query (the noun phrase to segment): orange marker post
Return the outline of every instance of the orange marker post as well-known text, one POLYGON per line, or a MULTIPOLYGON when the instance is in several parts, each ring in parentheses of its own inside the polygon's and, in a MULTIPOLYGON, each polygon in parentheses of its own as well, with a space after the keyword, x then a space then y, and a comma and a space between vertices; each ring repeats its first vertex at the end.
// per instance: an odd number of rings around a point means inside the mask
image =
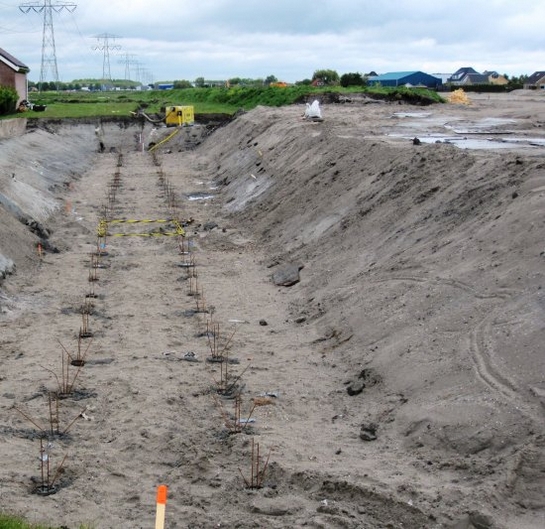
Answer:
POLYGON ((167 498, 167 485, 159 485, 157 489, 157 494, 156 505, 157 503, 156 512, 156 518, 155 529, 164 529, 165 523, 166 504, 167 498))

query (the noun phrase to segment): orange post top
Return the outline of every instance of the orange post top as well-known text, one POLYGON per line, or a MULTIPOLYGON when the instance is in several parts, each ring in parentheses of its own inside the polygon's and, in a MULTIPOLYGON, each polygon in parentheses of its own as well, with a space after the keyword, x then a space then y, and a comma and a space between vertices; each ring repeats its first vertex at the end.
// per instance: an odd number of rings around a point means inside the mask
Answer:
POLYGON ((167 497, 167 486, 165 485, 159 485, 157 489, 157 504, 159 504, 166 505, 167 497))

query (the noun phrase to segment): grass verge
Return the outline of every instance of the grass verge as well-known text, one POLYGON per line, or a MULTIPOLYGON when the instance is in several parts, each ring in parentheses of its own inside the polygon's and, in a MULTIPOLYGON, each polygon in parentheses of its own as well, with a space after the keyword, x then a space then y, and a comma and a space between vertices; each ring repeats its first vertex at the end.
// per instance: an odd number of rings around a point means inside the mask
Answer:
POLYGON ((271 87, 194 88, 162 91, 86 92, 48 92, 31 94, 31 103, 47 106, 44 112, 32 111, 4 116, 3 118, 25 117, 58 119, 67 118, 91 118, 111 116, 128 116, 140 107, 151 113, 159 113, 164 106, 193 105, 196 114, 234 114, 238 109, 250 110, 259 105, 278 107, 306 101, 317 96, 333 102, 344 96, 359 93, 374 98, 398 101, 421 105, 444 102, 440 95, 431 90, 401 87, 397 88, 373 87, 323 87, 294 86, 285 88, 271 87))
MULTIPOLYGON (((0 529, 57 529, 50 526, 43 525, 31 524, 27 522, 22 518, 16 516, 4 514, 0 514, 0 529)), ((84 525, 80 525, 78 529, 92 529, 91 526, 84 525)))

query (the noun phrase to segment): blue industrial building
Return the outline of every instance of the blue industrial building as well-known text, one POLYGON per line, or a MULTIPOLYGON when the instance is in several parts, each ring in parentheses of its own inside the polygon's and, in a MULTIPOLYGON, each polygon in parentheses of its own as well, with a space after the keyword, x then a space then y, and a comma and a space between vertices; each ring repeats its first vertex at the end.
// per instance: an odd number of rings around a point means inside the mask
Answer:
POLYGON ((423 86, 432 89, 438 89, 442 84, 442 79, 425 73, 420 71, 407 71, 403 72, 392 72, 381 75, 373 76, 368 78, 368 85, 372 86, 380 84, 381 86, 388 87, 411 86, 423 86))

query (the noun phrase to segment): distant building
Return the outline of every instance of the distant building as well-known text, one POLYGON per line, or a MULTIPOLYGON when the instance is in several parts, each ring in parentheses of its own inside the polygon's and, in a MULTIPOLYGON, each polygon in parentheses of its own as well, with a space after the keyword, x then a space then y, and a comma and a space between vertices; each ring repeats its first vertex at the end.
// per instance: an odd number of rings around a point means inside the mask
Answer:
POLYGON ((207 88, 214 87, 225 87, 229 88, 230 84, 228 80, 204 80, 202 86, 207 88))
POLYGON ((489 80, 488 75, 481 74, 475 70, 471 67, 463 67, 458 70, 448 79, 448 83, 459 86, 468 85, 485 84, 489 84, 489 80))
POLYGON ((505 85, 509 82, 507 78, 503 75, 502 75, 495 71, 484 71, 482 75, 486 75, 490 84, 499 85, 505 85))
POLYGON ((28 98, 28 90, 27 75, 30 71, 29 67, 1 48, 0 49, 0 85, 13 88, 18 92, 19 96, 17 103, 28 98))
POLYGON ((432 89, 438 89, 442 84, 442 80, 438 78, 420 71, 406 71, 404 72, 390 72, 385 74, 374 76, 370 76, 368 79, 368 86, 378 85, 386 87, 398 87, 402 86, 419 87, 424 87, 432 89))
POLYGON ((524 89, 545 89, 545 71, 536 71, 529 77, 524 85, 524 89))

